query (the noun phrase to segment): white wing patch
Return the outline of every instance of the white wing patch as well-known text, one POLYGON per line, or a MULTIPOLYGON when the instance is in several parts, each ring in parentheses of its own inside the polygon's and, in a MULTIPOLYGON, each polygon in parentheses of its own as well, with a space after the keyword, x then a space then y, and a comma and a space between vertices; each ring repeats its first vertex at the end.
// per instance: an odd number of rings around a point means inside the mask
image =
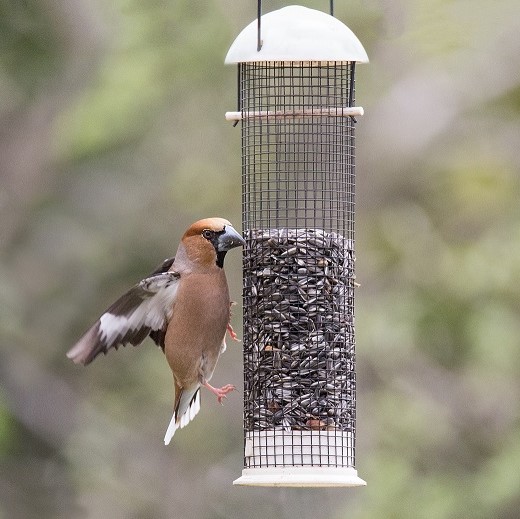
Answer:
POLYGON ((109 312, 104 313, 99 320, 100 325, 99 330, 100 338, 107 344, 111 344, 116 342, 130 331, 138 330, 144 326, 154 330, 158 330, 163 328, 165 321, 169 320, 173 310, 173 306, 178 286, 177 282, 173 282, 168 278, 166 279, 158 279, 153 288, 157 292, 153 295, 145 299, 134 309, 127 315, 115 315, 109 312))

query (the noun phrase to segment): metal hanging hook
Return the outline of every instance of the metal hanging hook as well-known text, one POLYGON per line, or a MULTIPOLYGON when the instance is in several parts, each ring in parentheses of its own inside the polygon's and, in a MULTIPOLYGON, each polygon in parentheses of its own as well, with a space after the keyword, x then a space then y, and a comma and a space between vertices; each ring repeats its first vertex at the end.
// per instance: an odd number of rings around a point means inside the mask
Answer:
POLYGON ((262 43, 261 34, 261 27, 262 5, 262 1, 258 0, 257 9, 257 49, 258 53, 261 50, 263 42, 262 43))

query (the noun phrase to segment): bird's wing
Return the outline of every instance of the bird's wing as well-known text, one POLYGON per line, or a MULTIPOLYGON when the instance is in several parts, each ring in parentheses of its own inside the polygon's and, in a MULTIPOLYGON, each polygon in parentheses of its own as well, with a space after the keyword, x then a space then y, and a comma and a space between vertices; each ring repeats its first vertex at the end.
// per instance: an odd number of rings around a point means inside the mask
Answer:
POLYGON ((173 271, 160 272, 161 268, 165 268, 166 261, 159 269, 136 285, 127 292, 108 308, 96 322, 66 355, 76 363, 88 364, 100 353, 106 354, 111 347, 116 349, 121 345, 128 344, 139 345, 149 333, 159 346, 164 339, 164 331, 171 316, 179 283, 180 274, 173 271))
POLYGON ((176 257, 171 257, 173 258, 168 258, 163 261, 161 265, 156 268, 148 277, 152 277, 166 272, 171 268, 174 262, 175 258, 176 257))
MULTIPOLYGON (((164 343, 166 332, 166 326, 163 326, 163 328, 156 330, 150 330, 149 335, 156 344, 156 345, 160 346, 164 353, 165 344, 164 343)), ((170 269, 174 262, 175 257, 164 259, 161 265, 156 268, 148 277, 152 277, 166 272, 170 269)))

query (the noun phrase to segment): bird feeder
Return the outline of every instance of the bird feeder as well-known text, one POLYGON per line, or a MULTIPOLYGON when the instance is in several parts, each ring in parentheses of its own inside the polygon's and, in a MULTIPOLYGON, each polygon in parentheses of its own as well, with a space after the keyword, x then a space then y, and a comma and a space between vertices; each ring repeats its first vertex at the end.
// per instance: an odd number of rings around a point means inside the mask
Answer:
POLYGON ((364 109, 354 106, 354 65, 368 61, 366 52, 352 30, 330 14, 298 6, 290 6, 261 16, 260 1, 258 19, 245 28, 230 47, 225 63, 238 64, 238 111, 225 114, 228 120, 241 123, 244 251, 243 307, 244 311, 244 471, 233 484, 271 486, 364 486, 355 469, 356 395, 354 310, 355 272, 354 233, 355 153, 354 124, 364 109))

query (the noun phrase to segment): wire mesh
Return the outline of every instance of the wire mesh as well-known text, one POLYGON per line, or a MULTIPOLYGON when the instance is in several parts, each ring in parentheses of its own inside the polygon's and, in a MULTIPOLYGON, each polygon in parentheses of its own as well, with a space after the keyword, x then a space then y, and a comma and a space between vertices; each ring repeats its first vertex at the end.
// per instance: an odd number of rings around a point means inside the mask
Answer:
POLYGON ((284 466, 320 466, 355 467, 355 426, 354 243, 355 170, 354 151, 354 122, 351 118, 331 115, 354 102, 354 63, 255 62, 239 64, 239 106, 242 116, 243 226, 246 243, 244 250, 244 394, 245 468, 284 466))

